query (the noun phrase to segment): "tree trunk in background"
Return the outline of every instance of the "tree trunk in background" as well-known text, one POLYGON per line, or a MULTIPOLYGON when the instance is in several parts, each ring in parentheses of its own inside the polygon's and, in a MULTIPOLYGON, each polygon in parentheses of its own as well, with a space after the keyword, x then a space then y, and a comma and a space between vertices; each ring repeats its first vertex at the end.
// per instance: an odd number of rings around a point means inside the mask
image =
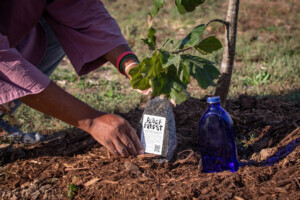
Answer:
POLYGON ((215 95, 220 96, 222 104, 225 104, 229 90, 232 72, 234 62, 235 50, 236 42, 237 24, 238 16, 239 4, 239 0, 229 0, 229 2, 226 20, 229 24, 226 28, 225 33, 225 43, 223 52, 223 56, 221 66, 221 75, 217 83, 216 92, 215 90, 215 95))

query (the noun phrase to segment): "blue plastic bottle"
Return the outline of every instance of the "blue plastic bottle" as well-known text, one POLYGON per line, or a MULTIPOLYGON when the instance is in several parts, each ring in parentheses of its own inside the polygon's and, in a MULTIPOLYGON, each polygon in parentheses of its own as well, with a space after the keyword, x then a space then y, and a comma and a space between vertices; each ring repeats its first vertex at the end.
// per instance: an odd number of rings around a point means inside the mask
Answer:
POLYGON ((203 115, 199 124, 200 148, 202 158, 202 162, 203 172, 207 173, 214 172, 219 172, 227 170, 234 172, 238 170, 239 166, 237 155, 236 144, 234 136, 234 129, 232 120, 229 115, 220 105, 220 97, 210 97, 206 100, 209 106, 204 115, 203 115))

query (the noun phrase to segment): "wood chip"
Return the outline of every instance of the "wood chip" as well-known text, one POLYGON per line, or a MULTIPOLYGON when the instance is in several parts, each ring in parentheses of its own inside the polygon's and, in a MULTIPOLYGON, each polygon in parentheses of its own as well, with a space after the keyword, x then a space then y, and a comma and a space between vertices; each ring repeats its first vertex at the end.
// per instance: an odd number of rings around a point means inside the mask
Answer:
POLYGON ((141 154, 143 155, 138 155, 137 158, 140 159, 150 159, 160 157, 158 155, 152 154, 141 154))
POLYGON ((63 163, 63 165, 67 168, 74 168, 74 164, 63 163))
POLYGON ((91 169, 87 167, 83 167, 81 168, 65 168, 65 171, 69 171, 80 170, 86 170, 91 169))
POLYGON ((34 160, 33 160, 28 161, 35 164, 39 164, 40 166, 41 162, 34 160))
POLYGON ((11 149, 12 149, 12 145, 8 144, 0 144, 0 153, 3 152, 7 151, 11 149))
POLYGON ((234 196, 234 199, 237 200, 244 200, 244 199, 238 196, 234 196))
POLYGON ((147 169, 151 168, 152 164, 146 164, 142 165, 139 165, 140 168, 147 169))
POLYGON ((30 182, 27 182, 21 185, 21 189, 25 188, 30 186, 30 182))
POLYGON ((278 147, 285 145, 289 144, 289 143, 298 138, 299 138, 300 132, 300 127, 299 127, 294 130, 287 136, 282 140, 280 142, 277 146, 280 146, 278 147))
POLYGON ((277 181, 277 186, 283 186, 287 184, 292 182, 292 179, 290 178, 288 179, 277 181))
POLYGON ((298 178, 294 178, 295 181, 298 186, 298 188, 300 188, 300 184, 298 180, 299 176, 298 178))
POLYGON ((204 195, 210 192, 210 188, 203 188, 201 191, 202 194, 204 195))
POLYGON ((143 174, 142 173, 137 165, 134 164, 128 161, 125 161, 124 165, 126 169, 132 173, 139 175, 143 174))
POLYGON ((280 187, 276 187, 274 188, 276 192, 285 193, 285 194, 288 193, 287 190, 286 190, 283 188, 280 187))
POLYGON ((117 184, 119 183, 116 181, 104 180, 100 182, 104 183, 117 184))
POLYGON ((94 178, 89 181, 85 183, 84 182, 84 187, 88 187, 88 186, 92 185, 100 180, 100 178, 94 178))

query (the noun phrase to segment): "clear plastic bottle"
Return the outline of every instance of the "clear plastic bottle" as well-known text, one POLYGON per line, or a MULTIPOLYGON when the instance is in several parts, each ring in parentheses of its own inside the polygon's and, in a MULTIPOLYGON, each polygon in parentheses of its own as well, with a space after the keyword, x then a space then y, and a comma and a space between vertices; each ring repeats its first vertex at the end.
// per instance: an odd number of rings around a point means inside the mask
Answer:
POLYGON ((200 150, 202 158, 202 162, 203 172, 207 173, 214 172, 219 172, 227 170, 234 172, 238 170, 239 166, 237 155, 236 144, 234 136, 234 129, 232 120, 229 115, 220 105, 220 97, 210 97, 206 101, 210 105, 202 117, 199 124, 200 150))

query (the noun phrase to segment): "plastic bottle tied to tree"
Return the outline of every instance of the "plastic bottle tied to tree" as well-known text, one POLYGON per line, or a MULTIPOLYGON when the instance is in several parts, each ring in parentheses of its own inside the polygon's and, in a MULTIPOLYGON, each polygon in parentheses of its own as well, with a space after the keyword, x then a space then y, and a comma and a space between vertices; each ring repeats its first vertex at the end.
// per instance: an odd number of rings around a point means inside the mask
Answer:
POLYGON ((207 100, 208 108, 202 117, 199 124, 199 129, 198 129, 200 141, 200 150, 202 158, 202 168, 204 173, 217 172, 228 170, 234 172, 238 170, 239 166, 237 154, 236 144, 234 136, 234 129, 233 122, 229 115, 220 105, 220 97, 209 97, 207 100))

